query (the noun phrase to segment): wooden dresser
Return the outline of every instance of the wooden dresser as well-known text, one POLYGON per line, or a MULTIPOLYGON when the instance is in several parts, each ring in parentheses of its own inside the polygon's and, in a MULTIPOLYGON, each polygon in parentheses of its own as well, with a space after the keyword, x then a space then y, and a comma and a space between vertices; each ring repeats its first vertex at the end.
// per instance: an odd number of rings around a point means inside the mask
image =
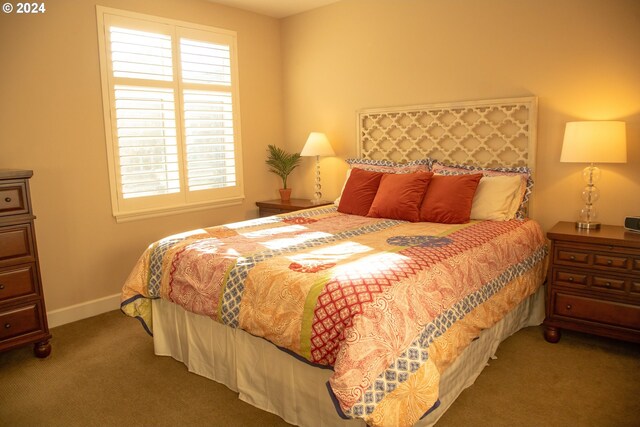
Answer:
POLYGON ((30 170, 0 169, 0 351, 2 351, 29 344, 34 344, 34 354, 39 357, 46 357, 51 353, 50 336, 48 328, 38 260, 34 222, 35 217, 32 212, 29 188, 29 179, 34 173, 30 170))
POLYGON ((544 322, 545 339, 550 342, 558 342, 560 338, 560 329, 563 328, 640 343, 640 234, 625 230, 623 227, 602 225, 599 230, 577 230, 573 222, 559 222, 546 234, 551 242, 551 259, 547 282, 546 307, 546 318, 544 322))

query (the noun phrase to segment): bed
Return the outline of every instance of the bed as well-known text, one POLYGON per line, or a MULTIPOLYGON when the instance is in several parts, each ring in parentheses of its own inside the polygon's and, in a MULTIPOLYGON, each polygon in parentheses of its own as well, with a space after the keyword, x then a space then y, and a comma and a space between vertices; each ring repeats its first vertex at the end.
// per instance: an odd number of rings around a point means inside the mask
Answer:
POLYGON ((138 319, 153 337, 156 354, 170 356, 184 363, 191 371, 227 385, 245 401, 299 426, 432 426, 463 390, 474 382, 500 342, 523 327, 542 323, 544 306, 541 288, 546 272, 547 244, 539 224, 528 218, 535 161, 536 98, 532 97, 358 111, 358 158, 350 160, 349 174, 336 205, 185 232, 153 243, 140 258, 123 287, 122 311, 138 319), (463 205, 444 203, 453 194, 466 194, 463 205))

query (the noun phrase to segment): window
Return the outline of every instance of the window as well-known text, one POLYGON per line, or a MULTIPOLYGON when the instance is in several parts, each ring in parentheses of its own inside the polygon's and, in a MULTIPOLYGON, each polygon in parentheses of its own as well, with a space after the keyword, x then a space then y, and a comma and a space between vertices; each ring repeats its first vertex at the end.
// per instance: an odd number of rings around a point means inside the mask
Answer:
POLYGON ((181 211, 238 203, 243 199, 236 50, 236 37, 234 32, 97 6, 106 138, 112 197, 113 215, 120 221, 181 211))

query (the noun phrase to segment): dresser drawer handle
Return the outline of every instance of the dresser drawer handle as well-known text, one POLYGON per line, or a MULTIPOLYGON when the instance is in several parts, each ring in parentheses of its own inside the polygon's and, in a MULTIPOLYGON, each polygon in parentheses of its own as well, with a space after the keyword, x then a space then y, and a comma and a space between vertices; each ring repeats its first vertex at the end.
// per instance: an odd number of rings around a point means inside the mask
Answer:
POLYGON ((574 280, 574 279, 572 276, 568 278, 569 282, 573 282, 574 280))
POLYGON ((573 261, 577 258, 573 255, 571 255, 570 258, 571 261, 573 261))
POLYGON ((567 304, 566 307, 567 310, 571 310, 572 309, 572 305, 571 304, 567 304))
POLYGON ((4 290, 5 289, 5 285, 4 284, 0 284, 0 290, 4 290))
POLYGON ((4 326, 6 330, 7 329, 11 328, 11 324, 10 323, 6 323, 4 326))
POLYGON ((605 285, 606 288, 610 288, 611 287, 611 283, 610 282, 606 282, 605 285))
POLYGON ((607 265, 612 265, 613 261, 611 260, 607 260, 607 265))
POLYGON ((11 197, 7 197, 3 200, 5 200, 5 202, 10 203, 12 201, 11 197))

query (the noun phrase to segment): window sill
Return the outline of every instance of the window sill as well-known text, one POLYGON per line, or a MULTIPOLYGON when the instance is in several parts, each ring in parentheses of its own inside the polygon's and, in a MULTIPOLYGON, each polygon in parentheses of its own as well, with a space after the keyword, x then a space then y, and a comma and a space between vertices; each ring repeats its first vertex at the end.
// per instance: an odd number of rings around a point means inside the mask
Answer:
POLYGON ((208 209, 240 205, 244 200, 244 196, 237 197, 211 202, 197 203, 186 205, 163 208, 156 208, 152 209, 127 212, 113 212, 117 223, 129 222, 139 220, 185 213, 199 211, 208 209))

